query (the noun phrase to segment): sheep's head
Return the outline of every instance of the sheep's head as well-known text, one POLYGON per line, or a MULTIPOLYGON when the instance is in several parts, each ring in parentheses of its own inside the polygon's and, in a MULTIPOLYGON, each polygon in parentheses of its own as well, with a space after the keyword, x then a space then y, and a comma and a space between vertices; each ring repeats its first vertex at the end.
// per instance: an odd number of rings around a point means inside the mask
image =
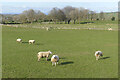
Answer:
POLYGON ((55 59, 57 58, 56 55, 51 56, 55 59))
POLYGON ((56 55, 54 58, 55 59, 57 59, 56 55))
POLYGON ((51 51, 47 51, 51 54, 53 53, 51 51))
POLYGON ((103 54, 100 54, 100 56, 103 56, 103 54))

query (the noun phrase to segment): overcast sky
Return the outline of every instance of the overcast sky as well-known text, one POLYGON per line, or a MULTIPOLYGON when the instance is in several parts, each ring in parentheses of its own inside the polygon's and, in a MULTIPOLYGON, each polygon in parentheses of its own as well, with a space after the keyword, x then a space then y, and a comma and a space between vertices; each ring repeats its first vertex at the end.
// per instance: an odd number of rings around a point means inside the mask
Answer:
POLYGON ((118 2, 120 0, 1 0, 1 2, 118 2))
POLYGON ((22 13, 22 11, 30 9, 39 10, 47 14, 47 12, 48 14, 50 10, 54 7, 62 8, 66 6, 71 6, 79 8, 82 7, 98 12, 102 11, 107 12, 114 12, 118 11, 118 4, 119 0, 0 0, 0 13, 4 13, 8 14, 8 13, 12 14, 17 13, 22 13))

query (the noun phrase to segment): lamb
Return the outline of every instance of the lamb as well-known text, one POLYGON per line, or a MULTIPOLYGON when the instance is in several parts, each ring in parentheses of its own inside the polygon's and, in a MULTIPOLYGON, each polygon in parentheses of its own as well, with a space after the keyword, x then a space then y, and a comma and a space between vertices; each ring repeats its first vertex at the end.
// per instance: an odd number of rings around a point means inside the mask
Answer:
POLYGON ((96 51, 95 54, 96 60, 99 60, 100 56, 103 56, 103 53, 100 51, 96 51))
POLYGON ((18 42, 22 42, 22 39, 18 38, 16 41, 18 42))
POLYGON ((53 55, 51 58, 52 66, 55 64, 56 67, 56 61, 58 65, 59 58, 58 55, 53 55))
POLYGON ((49 55, 53 53, 49 50, 50 51, 44 52, 38 52, 37 58, 38 56, 38 61, 40 61, 40 58, 46 57, 46 60, 48 60, 49 55))
POLYGON ((29 40, 29 44, 31 44, 35 43, 35 40, 29 40))

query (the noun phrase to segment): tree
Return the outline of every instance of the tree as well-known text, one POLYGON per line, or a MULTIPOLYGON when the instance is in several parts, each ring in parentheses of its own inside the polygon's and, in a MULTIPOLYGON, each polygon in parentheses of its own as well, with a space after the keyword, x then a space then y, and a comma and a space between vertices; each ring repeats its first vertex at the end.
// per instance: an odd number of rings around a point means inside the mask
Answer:
POLYGON ((104 20, 105 19, 104 14, 104 12, 100 12, 100 20, 104 20))
POLYGON ((75 23, 75 22, 78 18, 79 11, 76 7, 76 9, 71 11, 69 14, 71 19, 74 20, 74 25, 75 23))
POLYGON ((94 11, 90 11, 90 19, 93 20, 97 19, 97 16, 95 12, 94 11))
POLYGON ((3 24, 5 23, 5 19, 4 15, 0 14, 0 23, 3 24))
POLYGON ((52 20, 56 23, 58 21, 64 21, 66 18, 66 16, 63 11, 57 8, 53 8, 50 12, 49 15, 48 15, 51 20, 52 20))
POLYGON ((43 22, 46 18, 46 15, 40 11, 39 10, 35 12, 35 20, 37 23, 40 19, 42 21, 43 19, 43 22))
POLYGON ((22 16, 26 16, 24 17, 27 18, 27 22, 30 22, 31 23, 35 21, 35 11, 32 9, 28 9, 30 10, 23 11, 22 16))
POLYGON ((70 12, 73 10, 75 10, 75 8, 71 6, 67 6, 62 9, 62 10, 66 16, 65 24, 67 20, 68 23, 69 24, 71 20, 70 16, 70 12))
POLYGON ((27 20, 27 16, 25 14, 21 14, 17 16, 19 17, 18 18, 21 23, 27 23, 28 21, 27 20))
POLYGON ((89 11, 90 10, 87 9, 83 10, 83 18, 84 20, 88 20, 89 16, 89 11))
POLYGON ((13 15, 13 21, 16 23, 20 23, 21 21, 20 20, 20 16, 19 15, 15 15, 14 17, 13 15))
POLYGON ((114 21, 115 21, 115 17, 112 17, 111 20, 114 21))
POLYGON ((65 21, 66 20, 66 16, 63 11, 59 9, 58 12, 57 18, 59 22, 60 21, 61 23, 61 21, 65 21))
POLYGON ((56 25, 57 18, 58 8, 53 8, 50 12, 49 14, 48 14, 52 21, 54 21, 56 25))

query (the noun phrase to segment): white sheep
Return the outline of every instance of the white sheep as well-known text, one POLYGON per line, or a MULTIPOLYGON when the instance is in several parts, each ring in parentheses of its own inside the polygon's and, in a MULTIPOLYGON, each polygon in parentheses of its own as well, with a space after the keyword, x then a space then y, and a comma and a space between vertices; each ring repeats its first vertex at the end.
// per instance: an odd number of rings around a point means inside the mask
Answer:
POLYGON ((29 40, 29 44, 31 44, 35 43, 35 40, 29 40))
POLYGON ((53 55, 51 58, 52 66, 55 64, 56 67, 56 61, 58 65, 59 58, 58 55, 53 55))
POLYGON ((16 41, 18 42, 22 42, 22 39, 18 38, 16 41))
POLYGON ((108 28, 109 32, 110 31, 114 30, 112 28, 108 28))
POLYGON ((99 60, 100 56, 103 56, 103 53, 100 51, 96 51, 95 54, 96 60, 99 60))
POLYGON ((40 58, 46 57, 46 60, 48 60, 49 55, 53 53, 49 50, 50 51, 44 52, 38 52, 37 58, 38 56, 38 61, 40 61, 40 58))
POLYGON ((49 29, 50 28, 46 27, 46 30, 49 31, 49 29))

